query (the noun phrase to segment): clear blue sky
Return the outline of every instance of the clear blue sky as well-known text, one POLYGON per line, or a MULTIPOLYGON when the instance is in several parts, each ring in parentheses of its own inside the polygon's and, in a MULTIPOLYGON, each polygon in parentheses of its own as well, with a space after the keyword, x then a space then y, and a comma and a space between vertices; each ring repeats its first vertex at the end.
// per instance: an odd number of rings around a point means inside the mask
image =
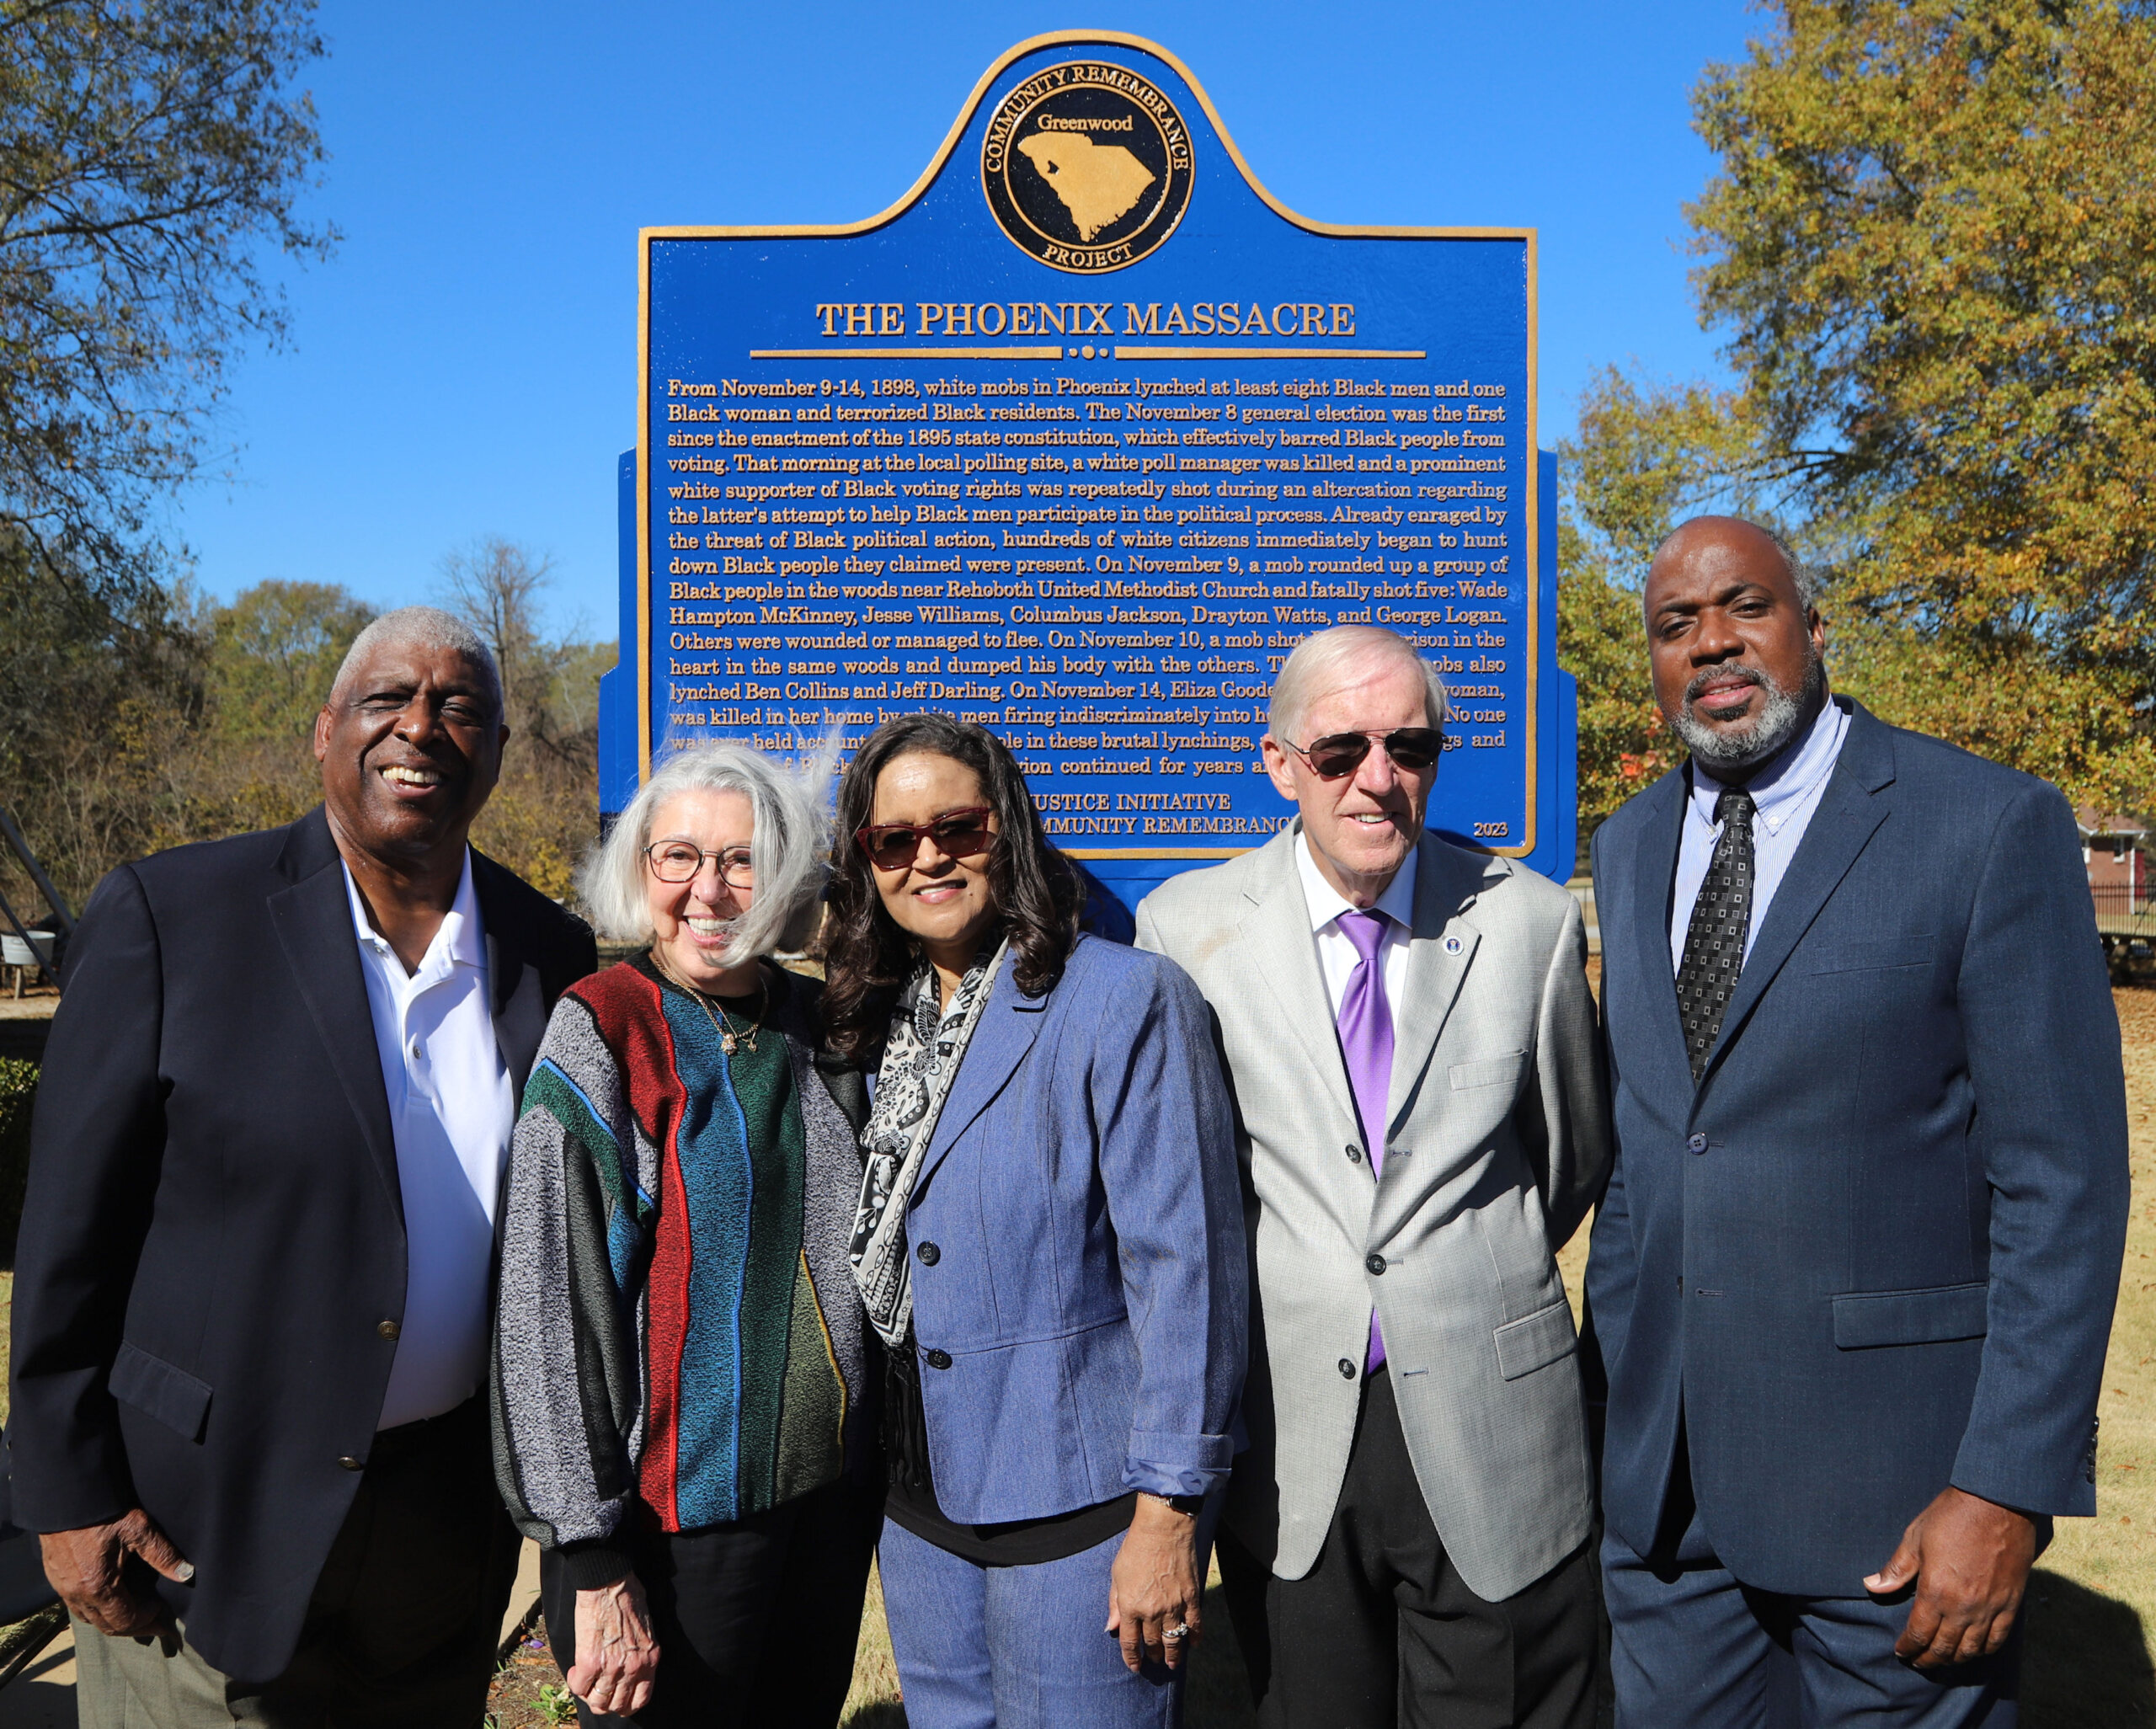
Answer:
POLYGON ((243 362, 218 429, 233 455, 176 513, 204 587, 221 596, 269 577, 337 582, 379 605, 434 598, 444 553, 483 536, 501 535, 557 560, 553 624, 614 636, 615 455, 633 443, 637 229, 648 224, 852 221, 888 205, 923 168, 981 71, 1007 46, 1044 30, 1093 24, 1152 37, 1193 69, 1259 179, 1294 210, 1326 221, 1540 227, 1542 418, 1546 441, 1569 431, 1582 383, 1611 360, 1674 376, 1716 370, 1687 291, 1682 211, 1712 166, 1689 125, 1689 93, 1707 61, 1737 58, 1765 22, 1732 0, 1668 0, 1657 6, 1323 3, 1000 5, 562 3, 562 0, 327 0, 320 16, 332 52, 307 75, 332 158, 307 207, 346 236, 333 261, 289 274, 292 345, 243 362))

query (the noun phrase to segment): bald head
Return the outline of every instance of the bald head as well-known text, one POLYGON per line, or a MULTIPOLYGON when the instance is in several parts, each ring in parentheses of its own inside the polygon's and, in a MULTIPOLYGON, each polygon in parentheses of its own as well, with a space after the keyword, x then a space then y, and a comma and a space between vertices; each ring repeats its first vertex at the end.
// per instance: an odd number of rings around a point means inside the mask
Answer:
POLYGON ((1721 781, 1742 785, 1816 716, 1826 697, 1823 624, 1812 600, 1817 587, 1780 536, 1739 517, 1705 515, 1683 524, 1661 543, 1651 564, 1643 598, 1655 694, 1666 719, 1702 766, 1721 781))
POLYGON ((1803 562, 1781 535, 1740 516, 1712 515, 1690 518, 1668 534, 1655 549, 1649 572, 1668 555, 1704 551, 1716 546, 1759 552, 1769 547, 1780 561, 1800 600, 1808 608, 1817 605, 1822 584, 1817 568, 1803 562))

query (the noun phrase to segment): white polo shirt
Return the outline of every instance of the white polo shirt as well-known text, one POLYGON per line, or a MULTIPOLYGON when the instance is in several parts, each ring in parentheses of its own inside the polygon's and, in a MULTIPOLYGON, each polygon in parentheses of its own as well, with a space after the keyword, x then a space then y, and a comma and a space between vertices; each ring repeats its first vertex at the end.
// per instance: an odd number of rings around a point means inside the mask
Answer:
POLYGON ((408 975, 387 941, 376 931, 348 867, 345 878, 390 1113, 404 1213, 408 1257, 408 1290, 394 1363, 377 1427, 384 1429, 450 1411, 477 1392, 485 1373, 495 1214, 515 1119, 516 1096, 494 1031, 485 942, 467 851, 455 900, 416 970, 408 975))

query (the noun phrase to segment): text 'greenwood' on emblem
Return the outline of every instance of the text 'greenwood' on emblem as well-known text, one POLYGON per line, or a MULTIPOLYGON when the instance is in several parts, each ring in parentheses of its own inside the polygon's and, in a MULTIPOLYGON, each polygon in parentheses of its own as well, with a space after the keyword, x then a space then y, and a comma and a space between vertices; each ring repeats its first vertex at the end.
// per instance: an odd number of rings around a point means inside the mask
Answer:
POLYGON ((1189 131, 1174 105, 1155 85, 1124 67, 1094 61, 1072 61, 1045 69, 1009 93, 990 118, 983 144, 982 175, 987 201, 1006 236, 1031 256, 1060 270, 1085 274, 1112 271, 1144 259, 1170 237, 1187 206, 1193 186, 1189 131))

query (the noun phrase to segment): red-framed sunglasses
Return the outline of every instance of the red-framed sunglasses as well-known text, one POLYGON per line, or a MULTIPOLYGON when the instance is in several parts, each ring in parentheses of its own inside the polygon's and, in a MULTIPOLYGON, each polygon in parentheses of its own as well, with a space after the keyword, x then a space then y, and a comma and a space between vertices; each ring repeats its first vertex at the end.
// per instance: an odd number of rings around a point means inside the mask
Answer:
POLYGON ((1337 779, 1354 772, 1367 758, 1374 740, 1383 743, 1389 756, 1397 767, 1412 773, 1428 768, 1443 751, 1443 735, 1436 728, 1409 727, 1381 733, 1343 733, 1319 737, 1305 747, 1285 740, 1280 741, 1305 757, 1313 771, 1322 779, 1337 779))
POLYGON ((932 840, 940 853, 954 859, 971 858, 987 849, 994 839, 991 807, 973 807, 948 811, 922 824, 891 824, 862 826, 853 833, 857 843, 875 867, 889 872, 906 868, 916 859, 922 840, 932 840))

